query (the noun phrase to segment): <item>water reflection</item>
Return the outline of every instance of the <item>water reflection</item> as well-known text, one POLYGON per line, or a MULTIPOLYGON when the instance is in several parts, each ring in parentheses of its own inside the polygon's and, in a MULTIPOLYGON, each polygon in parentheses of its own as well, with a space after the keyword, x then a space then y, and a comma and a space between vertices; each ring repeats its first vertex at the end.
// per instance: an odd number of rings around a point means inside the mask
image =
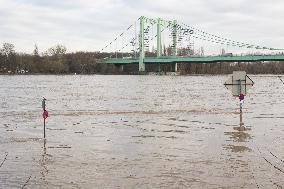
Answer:
POLYGON ((229 138, 230 139, 226 141, 232 141, 233 143, 234 144, 230 144, 224 147, 225 149, 230 150, 233 152, 240 152, 251 151, 251 149, 245 145, 238 145, 241 143, 247 144, 252 138, 251 134, 247 133, 252 129, 246 128, 244 130, 240 127, 235 127, 233 128, 235 131, 228 132, 224 132, 225 136, 228 136, 229 138))
POLYGON ((43 151, 42 156, 40 162, 41 168, 40 172, 42 181, 46 184, 47 184, 46 175, 48 174, 47 161, 48 161, 47 158, 48 158, 46 144, 47 140, 45 139, 43 139, 43 151))
POLYGON ((234 127, 235 131, 236 129, 237 131, 228 132, 224 132, 227 137, 228 135, 230 139, 235 142, 248 142, 251 138, 252 140, 252 136, 247 132, 243 131, 238 131, 239 126, 238 128, 237 126, 235 129, 234 127))
POLYGON ((230 150, 230 151, 235 153, 242 152, 247 152, 245 151, 251 152, 252 151, 249 147, 243 146, 232 145, 228 145, 224 147, 225 149, 230 150))

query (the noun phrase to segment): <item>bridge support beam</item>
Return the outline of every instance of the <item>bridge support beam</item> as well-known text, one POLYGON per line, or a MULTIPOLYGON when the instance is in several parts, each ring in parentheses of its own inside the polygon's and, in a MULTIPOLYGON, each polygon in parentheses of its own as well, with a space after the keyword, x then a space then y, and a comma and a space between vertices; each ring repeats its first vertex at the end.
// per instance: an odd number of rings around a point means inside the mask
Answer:
POLYGON ((146 17, 142 16, 140 18, 140 33, 139 44, 140 48, 139 63, 139 72, 143 72, 147 71, 145 69, 144 57, 145 59, 145 54, 144 39, 144 28, 145 18, 146 17))

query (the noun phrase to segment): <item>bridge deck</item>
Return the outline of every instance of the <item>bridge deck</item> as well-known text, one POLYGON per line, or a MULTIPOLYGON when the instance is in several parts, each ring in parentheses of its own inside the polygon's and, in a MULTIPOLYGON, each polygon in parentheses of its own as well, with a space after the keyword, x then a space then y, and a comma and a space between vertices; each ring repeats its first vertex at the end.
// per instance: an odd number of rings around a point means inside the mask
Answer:
MULTIPOLYGON (((148 57, 144 59, 145 64, 166 63, 205 63, 226 62, 248 62, 269 61, 284 61, 284 55, 248 55, 244 56, 218 56, 198 57, 162 57, 158 58, 152 57, 148 57)), ((115 58, 113 59, 107 59, 106 63, 111 64, 119 64, 123 65, 130 64, 138 64, 140 59, 122 58, 117 59, 115 58)))

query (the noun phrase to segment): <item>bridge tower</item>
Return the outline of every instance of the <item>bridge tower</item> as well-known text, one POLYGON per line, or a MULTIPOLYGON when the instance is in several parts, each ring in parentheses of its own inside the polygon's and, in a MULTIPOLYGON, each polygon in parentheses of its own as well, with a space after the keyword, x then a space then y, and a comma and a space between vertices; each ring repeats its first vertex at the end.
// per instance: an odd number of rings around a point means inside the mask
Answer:
MULTIPOLYGON (((158 18, 157 21, 157 58, 161 57, 162 51, 161 36, 161 22, 162 22, 161 18, 158 18)), ((157 63, 157 71, 160 72, 161 70, 160 63, 157 63)))
MULTIPOLYGON (((177 56, 177 22, 176 20, 172 21, 166 21, 160 18, 154 19, 147 18, 143 16, 141 16, 140 19, 140 23, 139 42, 139 72, 145 72, 146 70, 144 61, 145 57, 145 46, 144 42, 145 42, 144 38, 145 36, 144 31, 145 27, 145 23, 149 22, 151 23, 155 23, 157 28, 157 58, 161 57, 162 55, 162 35, 161 26, 165 24, 166 23, 171 23, 173 26, 172 37, 173 35, 173 52, 172 50, 173 56, 177 56)), ((172 66, 172 71, 177 71, 177 63, 173 63, 172 66)), ((160 63, 157 63, 157 67, 156 69, 159 73, 161 70, 161 68, 160 63)))
MULTIPOLYGON (((173 39, 173 56, 177 56, 178 55, 177 48, 177 20, 174 20, 173 23, 173 29, 172 33, 173 39)), ((172 71, 177 72, 177 63, 173 63, 172 66, 172 71)))
POLYGON ((145 54, 144 35, 144 30, 145 18, 146 17, 142 16, 140 18, 140 27, 139 44, 140 48, 139 59, 139 72, 145 72, 145 64, 144 62, 145 54))

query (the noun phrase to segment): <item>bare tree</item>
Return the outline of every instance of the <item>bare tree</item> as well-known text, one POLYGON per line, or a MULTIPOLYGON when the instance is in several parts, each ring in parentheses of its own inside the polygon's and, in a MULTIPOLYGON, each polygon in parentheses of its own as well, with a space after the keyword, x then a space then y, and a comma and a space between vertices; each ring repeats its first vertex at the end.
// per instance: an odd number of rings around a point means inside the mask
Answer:
POLYGON ((13 44, 9 43, 4 43, 1 49, 0 48, 1 56, 2 54, 4 60, 3 61, 3 66, 10 71, 12 71, 12 72, 16 70, 17 65, 16 64, 16 57, 15 48, 14 50, 15 46, 13 44))

